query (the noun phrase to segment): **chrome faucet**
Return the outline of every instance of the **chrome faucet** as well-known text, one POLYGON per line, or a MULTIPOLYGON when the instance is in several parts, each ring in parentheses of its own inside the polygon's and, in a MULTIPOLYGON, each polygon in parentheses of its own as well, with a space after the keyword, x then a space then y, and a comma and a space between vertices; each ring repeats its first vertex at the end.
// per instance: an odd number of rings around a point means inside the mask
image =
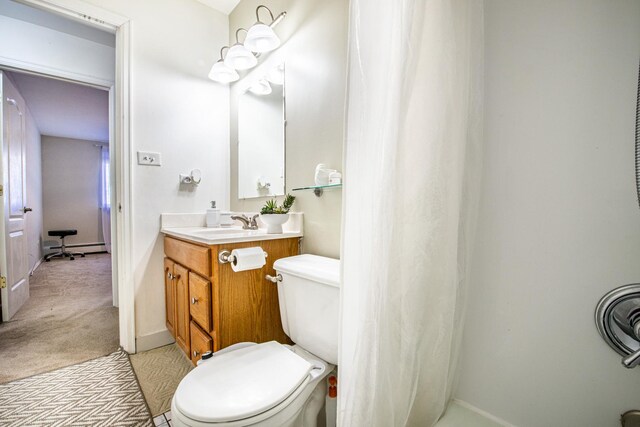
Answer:
POLYGON ((256 221, 259 215, 260 214, 256 214, 251 217, 247 217, 247 216, 243 214, 238 214, 240 215, 232 215, 231 218, 233 220, 237 220, 241 222, 242 222, 244 231, 245 230, 257 230, 258 228, 257 221, 256 221))

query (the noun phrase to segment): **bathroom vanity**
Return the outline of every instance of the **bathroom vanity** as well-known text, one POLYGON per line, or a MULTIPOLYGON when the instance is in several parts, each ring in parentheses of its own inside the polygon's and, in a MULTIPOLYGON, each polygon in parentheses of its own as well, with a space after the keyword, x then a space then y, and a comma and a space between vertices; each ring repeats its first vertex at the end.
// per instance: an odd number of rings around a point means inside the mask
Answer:
POLYGON ((199 225, 200 216, 191 216, 191 220, 163 215, 164 253, 164 275, 166 310, 166 326, 178 345, 190 358, 194 365, 206 351, 216 351, 239 342, 265 342, 274 340, 283 343, 292 343, 282 329, 276 284, 266 279, 267 274, 274 276, 273 263, 278 259, 298 254, 301 229, 302 219, 294 217, 282 235, 268 235, 264 229, 254 230, 242 230, 241 226, 213 229, 199 225), (267 254, 266 263, 262 268, 244 271, 234 272, 230 264, 219 261, 219 252, 260 246, 267 254))

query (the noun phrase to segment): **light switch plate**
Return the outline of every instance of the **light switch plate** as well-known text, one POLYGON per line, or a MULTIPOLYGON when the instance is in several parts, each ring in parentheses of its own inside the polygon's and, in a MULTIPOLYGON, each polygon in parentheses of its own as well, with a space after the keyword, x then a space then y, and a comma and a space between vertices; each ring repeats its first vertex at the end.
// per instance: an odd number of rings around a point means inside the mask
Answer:
POLYGON ((156 166, 161 166, 161 154, 154 152, 146 152, 138 151, 137 156, 139 165, 156 166))

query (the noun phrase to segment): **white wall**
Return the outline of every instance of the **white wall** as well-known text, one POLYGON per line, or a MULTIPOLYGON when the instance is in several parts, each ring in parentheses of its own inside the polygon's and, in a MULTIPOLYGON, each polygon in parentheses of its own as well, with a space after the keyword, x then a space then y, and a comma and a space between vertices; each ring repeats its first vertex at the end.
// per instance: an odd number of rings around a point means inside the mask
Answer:
POLYGON ((12 77, 26 101, 41 133, 44 135, 109 143, 109 92, 105 90, 55 79, 20 73, 12 73, 12 77))
MULTIPOLYGON (((101 227, 100 200, 100 183, 101 153, 95 142, 82 140, 54 137, 42 135, 42 188, 44 223, 44 240, 57 240, 57 238, 47 236, 48 231, 58 229, 77 229, 79 234, 65 238, 65 244, 77 244, 103 242, 101 227)), ((104 250, 104 247, 90 247, 86 248, 74 248, 75 251, 89 251, 104 250)))
POLYGON ((7 0, 0 0, 0 40, 12 42, 0 42, 0 64, 22 69, 37 70, 42 73, 67 77, 70 73, 82 75, 98 84, 111 85, 115 80, 115 51, 114 47, 40 25, 4 15, 13 12, 6 9, 7 0))
POLYGON ((620 357, 599 338, 593 319, 595 305, 606 292, 620 285, 640 281, 640 212, 637 205, 634 181, 634 124, 640 37, 640 2, 631 0, 540 0, 486 0, 485 162, 478 233, 474 256, 463 351, 462 370, 457 397, 520 427, 618 427, 622 411, 640 408, 640 370, 625 370, 620 364, 620 357))
MULTIPOLYGON (((324 163, 335 169, 341 170, 344 126, 344 108, 346 85, 347 28, 348 0, 301 1, 287 0, 275 0, 266 2, 259 0, 242 0, 230 15, 230 36, 235 41, 235 30, 240 27, 247 27, 255 22, 255 9, 260 4, 265 4, 276 14, 286 10, 288 15, 275 29, 282 41, 282 46, 270 55, 261 57, 264 67, 249 74, 248 80, 284 59, 286 63, 285 79, 286 115, 287 119, 286 136, 286 190, 313 184, 315 168, 318 163, 324 163)), ((341 201, 342 195, 340 190, 329 190, 319 199, 310 191, 293 192, 297 199, 293 210, 304 212, 304 229, 303 252, 336 257, 340 255, 341 201)), ((238 200, 237 161, 237 129, 238 93, 244 89, 245 83, 241 80, 232 87, 231 106, 231 204, 234 211, 258 211, 264 203, 265 199, 238 200)))
POLYGON ((163 275, 163 240, 159 233, 160 214, 164 212, 203 212, 209 205, 209 200, 217 200, 221 208, 229 209, 229 105, 228 88, 216 84, 206 77, 216 58, 217 50, 228 42, 228 22, 226 16, 195 1, 177 0, 138 1, 122 0, 88 0, 92 4, 130 18, 132 34, 131 82, 132 149, 162 152, 162 167, 133 166, 133 234, 132 263, 135 287, 136 335, 139 340, 158 334, 166 338, 163 275), (179 175, 195 168, 202 169, 202 183, 191 192, 179 188, 179 175))

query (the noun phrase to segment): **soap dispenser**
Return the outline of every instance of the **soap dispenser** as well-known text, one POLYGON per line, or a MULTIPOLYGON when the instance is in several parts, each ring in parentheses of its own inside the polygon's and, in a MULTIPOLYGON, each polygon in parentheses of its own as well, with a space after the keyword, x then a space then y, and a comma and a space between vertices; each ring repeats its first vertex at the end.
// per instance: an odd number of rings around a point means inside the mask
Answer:
POLYGON ((210 228, 215 227, 220 227, 220 210, 216 206, 216 202, 211 200, 211 208, 206 210, 206 226, 210 228))

